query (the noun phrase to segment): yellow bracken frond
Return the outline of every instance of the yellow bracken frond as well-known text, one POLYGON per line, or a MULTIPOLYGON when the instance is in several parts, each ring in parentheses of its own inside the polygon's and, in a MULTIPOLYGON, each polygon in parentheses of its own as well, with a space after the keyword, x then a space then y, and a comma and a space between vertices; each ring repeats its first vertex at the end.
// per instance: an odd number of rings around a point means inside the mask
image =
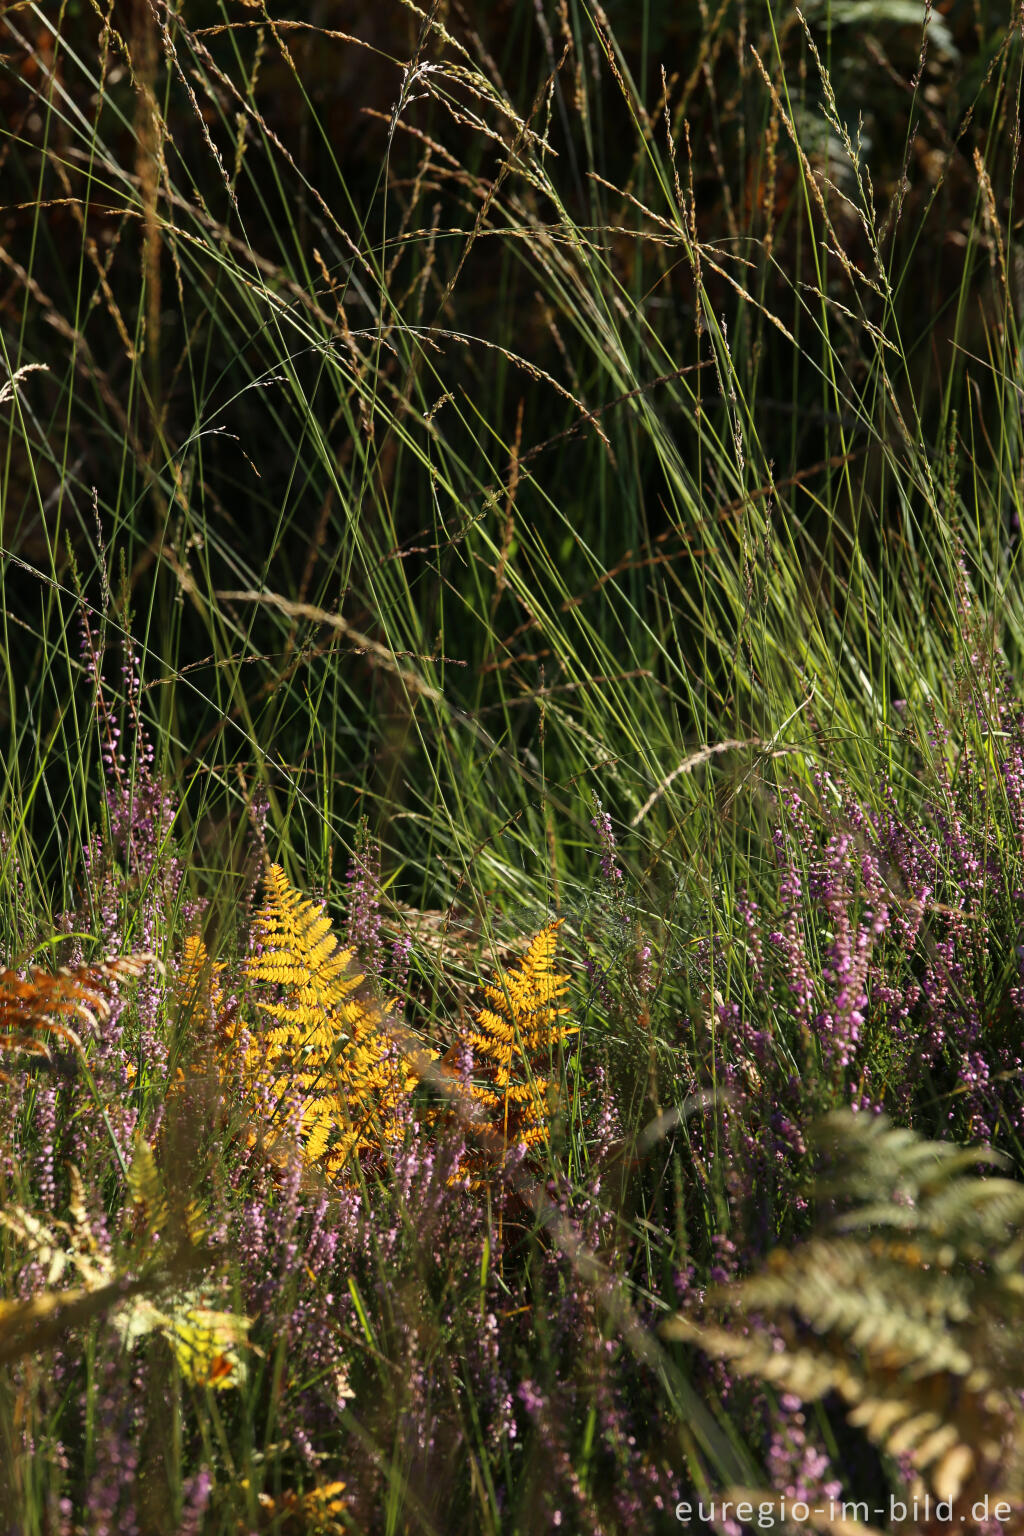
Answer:
MULTIPOLYGON (((266 877, 265 902, 257 916, 257 932, 263 950, 246 962, 245 970, 250 979, 278 984, 295 990, 294 1004, 300 1009, 331 1010, 353 993, 364 978, 351 972, 352 950, 340 951, 328 919, 317 905, 292 889, 281 866, 272 865, 266 877)), ((261 1005, 266 1012, 274 1013, 270 1005, 261 1005)))
POLYGON ((475 1027, 466 1031, 465 1038, 473 1053, 474 1079, 469 1091, 480 1105, 500 1116, 503 1145, 535 1145, 547 1139, 552 1106, 551 1069, 558 1049, 577 1029, 560 1022, 570 1011, 558 1002, 567 992, 568 977, 553 970, 560 919, 534 935, 518 964, 501 972, 481 989, 487 1004, 475 1013, 475 1027))
POLYGON ((342 950, 322 909, 293 889, 280 866, 272 865, 266 878, 264 903, 256 917, 255 934, 260 950, 245 963, 245 975, 261 988, 276 988, 276 996, 256 995, 256 1005, 269 1021, 256 1046, 263 1083, 271 1085, 275 1103, 299 1113, 304 1157, 335 1174, 355 1155, 372 1154, 405 1132, 399 1109, 416 1082, 415 1074, 388 1037, 378 1005, 356 994, 364 978, 352 969, 353 950, 342 950))
POLYGON ((225 969, 225 963, 212 961, 202 938, 195 934, 186 938, 174 989, 179 1005, 195 1013, 201 1009, 213 1020, 219 1019, 224 1009, 224 996, 221 979, 225 969))
MULTIPOLYGON (((261 1514, 272 1524, 275 1531, 305 1533, 309 1536, 343 1536, 351 1527, 345 1517, 345 1502, 342 1495, 346 1486, 344 1482, 336 1481, 315 1488, 301 1495, 289 1490, 276 1499, 263 1491, 256 1497, 261 1514)), ((269 1523, 265 1528, 261 1522, 260 1529, 270 1529, 269 1523)))

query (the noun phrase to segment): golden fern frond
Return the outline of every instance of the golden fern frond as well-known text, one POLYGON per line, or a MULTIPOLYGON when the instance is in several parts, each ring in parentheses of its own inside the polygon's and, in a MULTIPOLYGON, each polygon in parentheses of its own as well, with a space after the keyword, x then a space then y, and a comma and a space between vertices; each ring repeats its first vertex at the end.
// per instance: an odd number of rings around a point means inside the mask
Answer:
POLYGON ((816 1139, 831 1152, 835 1174, 818 1180, 817 1192, 844 1207, 806 1244, 772 1254, 758 1273, 717 1292, 718 1303, 737 1320, 732 1327, 711 1326, 682 1315, 664 1327, 666 1335, 694 1342, 711 1355, 729 1360, 738 1373, 762 1379, 807 1401, 835 1391, 846 1404, 849 1419, 890 1455, 906 1455, 939 1499, 993 1493, 1009 1500, 1024 1494, 1024 1428, 1019 1411, 1024 1384, 1024 1288, 1021 1276, 1024 1187, 1005 1179, 967 1177, 970 1168, 1000 1161, 989 1149, 965 1149, 924 1141, 915 1133, 892 1127, 885 1117, 836 1113, 824 1121, 816 1139))
POLYGON ((559 1002, 567 993, 568 976, 553 970, 560 920, 550 923, 532 938, 518 963, 502 970, 480 989, 486 1004, 475 1013, 473 1026, 463 1035, 473 1054, 473 1080, 468 1091, 481 1106, 500 1114, 503 1145, 534 1145, 546 1140, 551 1112, 549 1072, 556 1051, 577 1029, 560 1022, 571 1010, 559 1002))
POLYGON ((260 1514, 259 1531, 281 1532, 285 1536, 341 1536, 352 1527, 345 1517, 345 1502, 342 1495, 346 1486, 344 1482, 334 1481, 302 1494, 287 1490, 276 1499, 264 1491, 257 1495, 257 1503, 260 1514))
MULTIPOLYGON (((183 1253, 200 1249, 209 1236, 210 1221, 199 1199, 188 1195, 184 1188, 172 1188, 170 1195, 158 1167, 154 1148, 137 1129, 134 1140, 132 1159, 128 1169, 127 1181, 130 1198, 141 1219, 144 1243, 151 1247, 155 1239, 164 1251, 179 1250, 183 1253)), ((84 1199, 78 1202, 84 1212, 84 1199)))
POLYGON ((330 920, 314 902, 302 896, 291 887, 281 866, 274 864, 266 875, 264 903, 255 918, 262 951, 245 962, 244 972, 251 980, 275 983, 296 990, 298 1004, 311 1009, 332 1009, 356 990, 363 978, 352 974, 353 951, 340 949, 331 928, 330 920))
POLYGON ((128 1170, 128 1189, 133 1203, 143 1214, 147 1227, 152 1231, 159 1231, 165 1226, 168 1218, 167 1199, 157 1167, 153 1149, 141 1134, 136 1132, 132 1161, 128 1170))
POLYGON ((196 1385, 219 1391, 243 1385, 247 1378, 247 1362, 243 1351, 247 1344, 251 1320, 246 1316, 208 1306, 206 1297, 200 1292, 192 1292, 179 1299, 158 1316, 154 1313, 153 1326, 170 1344, 182 1377, 196 1385))
POLYGON ((298 1110, 304 1158, 338 1174, 353 1155, 378 1154, 385 1143, 405 1134, 400 1109, 417 1081, 414 1070, 391 1044, 378 1004, 357 994, 364 977, 353 969, 354 951, 341 948, 323 911, 292 888, 280 866, 274 864, 267 873, 265 899, 254 924, 260 951, 245 963, 245 973, 251 982, 278 989, 275 997, 256 996, 256 1006, 269 1021, 253 1051, 262 1057, 256 1080, 272 1085, 274 1101, 298 1110))
POLYGON ((174 983, 174 993, 179 1006, 193 1015, 200 1009, 215 1023, 221 1019, 225 1006, 222 978, 226 968, 225 963, 213 961, 202 938, 197 935, 191 935, 185 939, 180 966, 174 983))

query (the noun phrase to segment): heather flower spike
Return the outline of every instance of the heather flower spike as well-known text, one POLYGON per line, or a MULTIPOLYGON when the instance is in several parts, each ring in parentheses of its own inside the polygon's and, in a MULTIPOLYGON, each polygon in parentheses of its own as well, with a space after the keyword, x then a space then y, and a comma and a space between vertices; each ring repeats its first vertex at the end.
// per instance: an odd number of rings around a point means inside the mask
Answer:
POLYGON ((623 871, 615 862, 617 845, 609 813, 603 809, 601 801, 594 793, 595 814, 591 819, 591 824, 597 832, 601 851, 601 869, 603 878, 611 885, 618 886, 623 880, 623 871))
POLYGON ((370 834, 367 822, 363 817, 357 829, 353 854, 346 876, 348 897, 347 942, 369 974, 377 976, 381 968, 380 878, 381 856, 379 843, 370 834))

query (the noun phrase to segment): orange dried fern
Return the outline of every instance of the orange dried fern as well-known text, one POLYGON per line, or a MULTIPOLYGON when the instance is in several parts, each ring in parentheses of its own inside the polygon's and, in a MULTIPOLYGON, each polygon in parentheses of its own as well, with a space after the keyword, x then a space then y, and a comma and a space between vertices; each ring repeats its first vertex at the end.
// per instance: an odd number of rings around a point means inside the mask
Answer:
MULTIPOLYGON (((27 978, 10 969, 0 970, 0 1053, 17 1052, 37 1059, 40 1064, 54 1065, 52 1047, 55 1042, 71 1047, 80 1056, 83 1046, 73 1024, 81 1020, 95 1028, 109 1017, 113 995, 121 980, 137 978, 154 957, 149 953, 140 953, 50 974, 37 967, 30 968, 27 978)), ((6 1073, 0 1073, 0 1078, 10 1081, 6 1073)))

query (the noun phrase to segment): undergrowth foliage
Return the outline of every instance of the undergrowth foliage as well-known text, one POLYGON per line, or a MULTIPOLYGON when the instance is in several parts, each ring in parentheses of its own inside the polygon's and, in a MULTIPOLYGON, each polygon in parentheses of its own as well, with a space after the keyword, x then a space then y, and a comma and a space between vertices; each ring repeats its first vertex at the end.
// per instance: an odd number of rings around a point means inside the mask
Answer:
MULTIPOLYGON (((369 985, 326 911, 270 863, 248 932, 216 960, 193 931, 163 980, 165 1029, 192 1042, 180 1066, 169 1043, 139 1059, 131 1013, 149 1000, 123 998, 114 1047, 103 1043, 117 988, 138 985, 155 961, 146 955, 3 979, 8 1190, 2 1223, 19 1294, 0 1314, 0 1348, 17 1369, 47 1348, 63 1381, 76 1377, 75 1338, 91 1327, 108 1350, 109 1392, 125 1368, 152 1393, 193 1393, 198 1439, 183 1438, 182 1459, 215 1520, 244 1505, 252 1518, 367 1524, 396 1477, 423 1522, 452 1496, 464 1454, 507 1484, 528 1527, 561 1508, 581 1530, 632 1529, 647 1506, 666 1513, 695 1486, 679 1473, 681 1389, 655 1339, 698 1344, 721 1363, 704 1388, 719 1394, 782 1491, 825 1499, 853 1492, 812 1431, 811 1405, 829 1397, 846 1404, 849 1427, 891 1458, 890 1488, 914 1495, 914 1475, 939 1499, 1021 1498, 1018 1321, 1024 1198, 1014 1182, 961 1177, 967 1167, 1000 1159, 895 1129, 866 1102, 863 1057, 873 1037, 854 1020, 839 1058, 829 1049, 838 1017, 871 1022, 871 994, 892 997, 888 966, 902 966, 940 879, 908 896, 917 925, 881 924, 905 836, 922 857, 925 836, 858 813, 851 799, 833 792, 835 828, 822 837, 795 791, 786 806, 833 936, 813 959, 814 924, 761 934, 758 904, 739 903, 746 958, 761 991, 711 1001, 703 1020, 730 1028, 717 1046, 720 1091, 698 1085, 682 1115, 695 1182, 678 1207, 675 1239, 640 1214, 659 1210, 646 1161, 663 1128, 624 1157, 614 1104, 580 1088, 580 1001, 555 956, 568 919, 549 921, 486 984, 468 987, 444 1041, 412 1035, 413 997, 383 1004, 387 971, 369 985), (293 1488, 271 1493, 256 1475, 227 1482, 201 1447, 204 1391, 269 1417, 293 1488), (826 1202, 837 1212, 817 1237, 777 1252, 744 1280, 736 1232, 753 1260, 771 1236, 757 1221, 767 1179, 789 1201, 784 1233, 826 1202), (164 1087, 149 1141, 136 1123, 130 1149, 110 1117, 91 1062, 145 1105, 164 1087), (856 1108, 825 1122, 837 1176, 810 1189, 803 1178, 813 1117, 838 1096, 856 1108), (90 1104, 105 1127, 107 1158, 90 1142, 90 1175, 108 1194, 95 1205, 74 1159, 74 1127, 90 1104), (683 1235, 720 1178, 733 1223, 702 1252, 683 1235), (753 1003, 790 994, 788 1033, 751 1029, 753 1003), (32 1097, 53 1075, 52 1039, 71 1054, 45 1119, 32 1097), (631 1287, 663 1266, 670 1290, 641 1300, 631 1287), (406 1427, 385 1473, 376 1446, 396 1421, 406 1427), (720 1117, 722 1169, 710 1167, 705 1147, 720 1117), (450 1349, 464 1362, 455 1407, 449 1399, 450 1349), (579 1146, 587 1162, 575 1176, 559 1159, 579 1146), (687 1302, 675 1321, 656 1328, 672 1297, 687 1302), (725 1304, 738 1322, 727 1330, 709 1320, 725 1304), (842 849, 856 839, 862 855, 854 872, 842 849), (785 964, 769 992, 771 953, 785 964)), ((633 979, 621 1006, 640 1001, 653 1031, 681 967, 670 951, 637 987, 630 894, 618 872, 615 920, 581 940, 586 966, 633 979)), ((62 1453, 89 1507, 100 1509, 112 1455, 152 1468, 145 1442, 126 1422, 108 1446, 73 1435, 62 1453)), ((704 1453, 730 1463, 711 1418, 697 1416, 704 1453)), ((713 979, 714 944, 703 939, 696 980, 713 979)), ((732 1460, 732 1481, 756 1488, 756 1464, 732 1460)), ((611 824, 600 826, 599 859, 619 854, 611 824)), ((794 864, 779 857, 778 878, 794 898, 794 864)))
POLYGON ((809 0, 801 7, 547 0, 79 4, 23 0, 0 15, 0 1194, 0 1529, 22 1536, 176 1536, 345 1532, 347 1536, 661 1536, 688 1500, 715 1536, 742 1536, 711 1495, 762 1487, 766 1509, 836 1507, 836 1532, 923 1490, 953 1500, 953 1527, 992 1536, 971 1500, 1005 1495, 1022 1530, 1021 1180, 1024 1151, 1024 656, 1020 165, 1024 40, 1019 6, 809 0), (836 1169, 810 1177, 821 1123, 836 1169))

